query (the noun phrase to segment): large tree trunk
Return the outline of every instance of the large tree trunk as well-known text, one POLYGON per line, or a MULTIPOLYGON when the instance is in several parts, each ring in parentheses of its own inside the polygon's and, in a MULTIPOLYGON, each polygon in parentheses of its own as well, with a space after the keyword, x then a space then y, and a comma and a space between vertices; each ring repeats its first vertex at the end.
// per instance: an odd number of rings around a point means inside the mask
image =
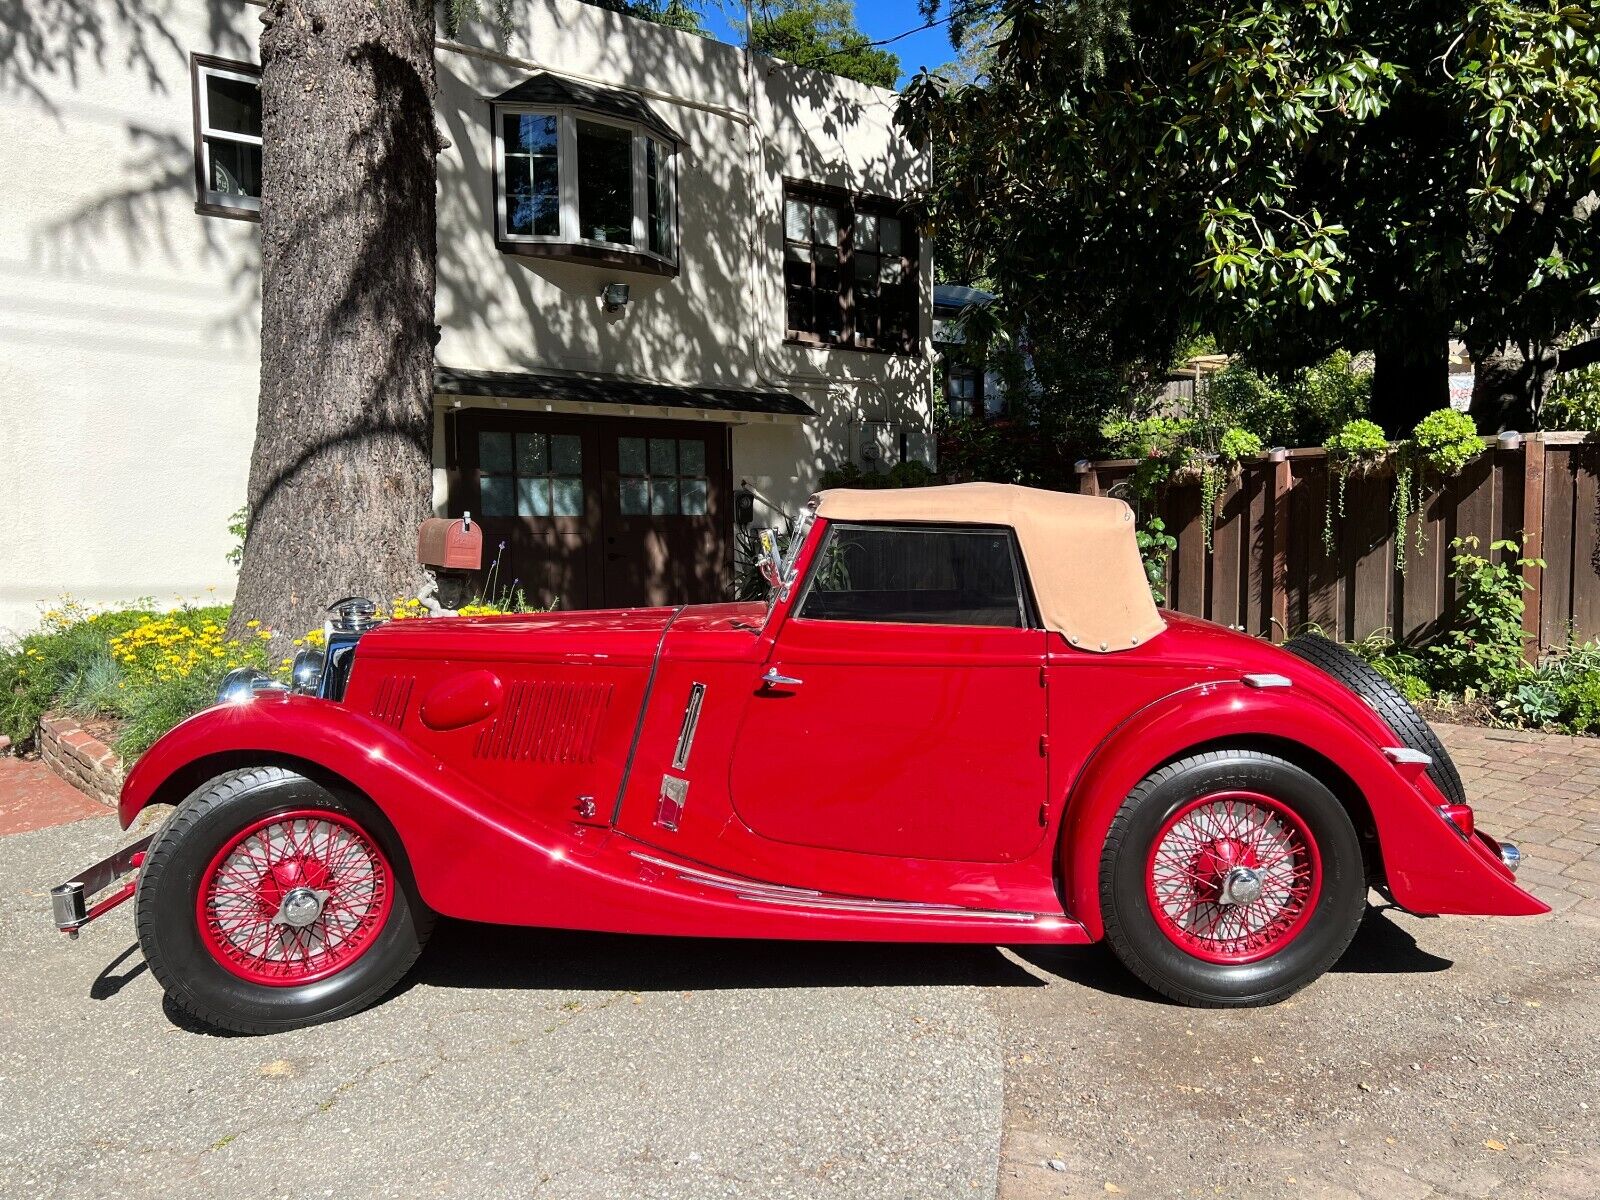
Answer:
POLYGON ((261 366, 258 422, 249 482, 249 525, 230 633, 237 636, 252 617, 284 639, 320 626, 325 605, 347 594, 364 594, 383 600, 414 593, 425 579, 415 560, 416 527, 430 513, 436 166, 434 8, 431 0, 271 0, 262 18, 263 177, 261 366))
POLYGON ((1379 338, 1376 345, 1372 398, 1372 416, 1392 439, 1408 437, 1417 422, 1429 413, 1449 406, 1449 355, 1447 326, 1427 320, 1401 321, 1395 331, 1379 338))
POLYGON ((1475 362, 1476 379, 1470 412, 1482 433, 1493 433, 1508 430, 1526 432, 1540 427, 1535 407, 1542 406, 1545 392, 1556 374, 1589 366, 1600 361, 1600 338, 1593 338, 1569 347, 1529 347, 1523 352, 1514 352, 1508 346, 1475 362))

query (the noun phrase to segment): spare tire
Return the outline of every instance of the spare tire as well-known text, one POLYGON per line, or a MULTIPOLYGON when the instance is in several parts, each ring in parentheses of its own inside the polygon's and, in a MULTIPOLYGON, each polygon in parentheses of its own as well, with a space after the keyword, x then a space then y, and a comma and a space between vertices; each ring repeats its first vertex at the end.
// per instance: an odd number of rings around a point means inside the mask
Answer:
POLYGON ((1283 648, 1323 671, 1368 702, 1405 746, 1429 755, 1432 761, 1427 773, 1449 804, 1466 804, 1465 792, 1457 769, 1438 736, 1416 710, 1392 684, 1358 655, 1335 642, 1316 634, 1305 634, 1286 641, 1283 648))

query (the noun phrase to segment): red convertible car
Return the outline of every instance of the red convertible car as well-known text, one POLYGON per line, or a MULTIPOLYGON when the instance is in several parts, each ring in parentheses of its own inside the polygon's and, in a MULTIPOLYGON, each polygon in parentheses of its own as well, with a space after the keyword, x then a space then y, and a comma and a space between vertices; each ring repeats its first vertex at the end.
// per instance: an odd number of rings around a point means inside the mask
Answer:
POLYGON ((1412 913, 1521 915, 1548 910, 1513 881, 1518 852, 1476 830, 1456 769, 1430 729, 1384 679, 1332 642, 1302 637, 1282 647, 1155 607, 1140 559, 1130 509, 1114 500, 973 483, 902 491, 823 491, 809 507, 783 555, 766 540, 766 602, 377 623, 364 600, 337 605, 324 652, 297 661, 292 685, 231 677, 219 704, 172 729, 129 772, 119 807, 126 828, 148 804, 177 805, 158 832, 53 891, 56 924, 69 932, 132 895, 139 939, 153 973, 177 1005, 212 1026, 261 1033, 344 1016, 383 997, 417 959, 437 914, 479 922, 699 937, 1068 944, 1103 940, 1147 984, 1184 1004, 1234 1006, 1273 1003, 1318 977, 1346 951, 1374 888, 1412 913))

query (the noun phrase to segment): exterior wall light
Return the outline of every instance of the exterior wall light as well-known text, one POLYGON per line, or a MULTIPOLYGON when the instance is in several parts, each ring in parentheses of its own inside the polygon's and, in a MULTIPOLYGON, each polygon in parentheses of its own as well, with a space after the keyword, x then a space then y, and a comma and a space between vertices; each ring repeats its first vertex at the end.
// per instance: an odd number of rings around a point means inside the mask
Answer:
POLYGON ((1519 431, 1502 431, 1496 436, 1499 448, 1507 450, 1515 450, 1523 444, 1523 436, 1519 431))
POLYGON ((605 285, 602 292, 602 299, 605 311, 611 313, 622 311, 630 301, 630 285, 626 283, 610 282, 605 285))

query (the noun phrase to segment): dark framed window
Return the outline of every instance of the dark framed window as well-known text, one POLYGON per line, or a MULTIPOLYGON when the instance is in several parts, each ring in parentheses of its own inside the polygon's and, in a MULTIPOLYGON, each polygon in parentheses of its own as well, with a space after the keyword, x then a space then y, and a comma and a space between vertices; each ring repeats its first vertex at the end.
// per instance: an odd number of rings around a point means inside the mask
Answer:
POLYGON ((784 279, 789 339, 803 343, 906 353, 916 350, 919 328, 919 268, 914 227, 899 205, 891 201, 836 192, 790 181, 784 187, 784 279))
POLYGON ((194 53, 191 57, 197 211, 210 215, 259 219, 262 159, 260 70, 254 65, 194 53))
POLYGON ((952 417, 965 418, 983 414, 983 373, 979 368, 965 363, 951 363, 946 370, 944 384, 948 410, 952 417))
POLYGON ((706 516, 708 511, 709 491, 706 442, 702 439, 661 437, 620 437, 618 441, 619 509, 623 516, 706 516))
POLYGON ((1023 579, 1012 533, 1008 528, 977 526, 949 527, 834 524, 829 528, 812 566, 797 616, 802 619, 1023 628, 1028 625, 1023 579))

